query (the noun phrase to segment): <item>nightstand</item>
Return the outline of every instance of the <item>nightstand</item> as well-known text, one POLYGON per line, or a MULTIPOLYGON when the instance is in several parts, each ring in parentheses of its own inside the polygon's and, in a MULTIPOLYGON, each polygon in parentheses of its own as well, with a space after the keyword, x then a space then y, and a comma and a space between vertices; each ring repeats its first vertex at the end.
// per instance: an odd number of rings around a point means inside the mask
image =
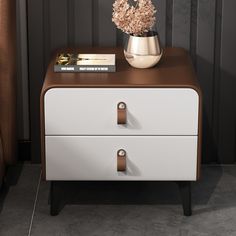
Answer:
POLYGON ((54 73, 53 68, 55 56, 52 60, 48 68, 41 95, 41 128, 42 150, 42 164, 44 180, 51 181, 51 215, 57 215, 59 198, 54 192, 55 185, 60 181, 176 181, 179 186, 183 202, 184 215, 191 215, 191 181, 197 181, 200 175, 201 151, 201 127, 202 119, 201 115, 202 99, 201 91, 189 55, 185 50, 178 48, 166 48, 161 63, 156 67, 149 69, 137 69, 130 67, 124 58, 122 48, 90 48, 88 49, 78 49, 82 53, 115 53, 117 58, 117 72, 113 73, 54 73))

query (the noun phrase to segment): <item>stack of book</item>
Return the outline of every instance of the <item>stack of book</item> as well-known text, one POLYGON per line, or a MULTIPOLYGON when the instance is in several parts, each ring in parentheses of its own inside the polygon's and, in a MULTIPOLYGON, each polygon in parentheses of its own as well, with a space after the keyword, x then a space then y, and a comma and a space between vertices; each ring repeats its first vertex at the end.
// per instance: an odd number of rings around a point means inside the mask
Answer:
POLYGON ((99 72, 103 73, 110 72, 114 72, 116 71, 115 58, 115 54, 81 54, 65 53, 61 53, 57 55, 56 60, 54 67, 54 71, 57 72, 99 72))

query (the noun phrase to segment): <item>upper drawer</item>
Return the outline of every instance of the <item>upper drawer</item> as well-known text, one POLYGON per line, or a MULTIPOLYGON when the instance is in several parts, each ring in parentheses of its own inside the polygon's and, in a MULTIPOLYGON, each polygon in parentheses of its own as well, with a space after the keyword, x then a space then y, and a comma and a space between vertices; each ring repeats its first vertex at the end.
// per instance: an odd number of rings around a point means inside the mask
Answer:
POLYGON ((111 88, 54 88, 46 92, 44 101, 45 111, 45 134, 48 135, 198 135, 198 128, 199 96, 195 90, 188 88, 147 88, 137 89, 121 88, 119 89, 111 88), (126 114, 126 125, 121 125, 117 124, 119 114, 117 106, 121 102, 126 103, 126 109, 123 114, 126 114))

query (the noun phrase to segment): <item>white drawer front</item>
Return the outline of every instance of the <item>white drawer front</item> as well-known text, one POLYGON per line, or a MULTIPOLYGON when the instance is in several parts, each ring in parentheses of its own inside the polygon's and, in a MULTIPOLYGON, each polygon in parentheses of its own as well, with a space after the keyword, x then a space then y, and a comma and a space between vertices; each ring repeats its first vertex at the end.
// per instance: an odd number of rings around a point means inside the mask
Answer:
POLYGON ((192 181, 196 180, 197 168, 197 136, 166 136, 162 137, 158 136, 144 136, 140 137, 136 136, 115 136, 111 137, 103 136, 102 137, 96 136, 46 136, 46 179, 49 180, 187 180, 192 181), (125 149, 127 153, 127 168, 126 172, 117 172, 117 151, 120 149, 125 149))
POLYGON ((100 89, 78 88, 56 88, 48 90, 45 96, 45 131, 46 135, 198 135, 198 113, 199 99, 198 95, 193 89, 183 88, 170 89, 166 88, 143 89, 114 89, 110 88, 100 89), (117 125, 117 104, 120 102, 125 102, 127 106, 127 125, 117 125))

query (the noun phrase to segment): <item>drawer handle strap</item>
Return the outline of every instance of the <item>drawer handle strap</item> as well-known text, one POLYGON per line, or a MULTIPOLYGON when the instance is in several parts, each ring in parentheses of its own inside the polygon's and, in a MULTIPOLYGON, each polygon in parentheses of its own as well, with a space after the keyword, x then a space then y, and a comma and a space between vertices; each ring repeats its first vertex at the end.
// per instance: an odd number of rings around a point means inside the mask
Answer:
POLYGON ((126 124, 127 116, 127 107, 125 103, 124 102, 120 102, 119 104, 118 102, 117 109, 117 124, 119 125, 126 124))
POLYGON ((117 151, 117 171, 126 171, 126 151, 122 149, 121 149, 117 151))

